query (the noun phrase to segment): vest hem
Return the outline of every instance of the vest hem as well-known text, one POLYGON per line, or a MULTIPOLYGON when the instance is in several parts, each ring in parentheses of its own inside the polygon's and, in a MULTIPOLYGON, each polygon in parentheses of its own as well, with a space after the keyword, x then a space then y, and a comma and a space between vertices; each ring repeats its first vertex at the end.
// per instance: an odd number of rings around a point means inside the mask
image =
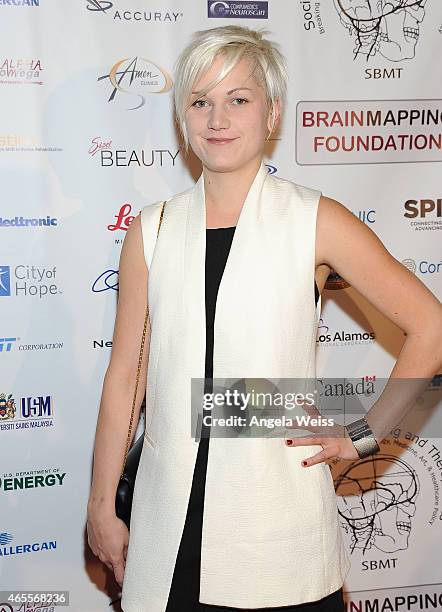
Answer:
POLYGON ((207 597, 199 598, 198 602, 202 604, 238 609, 251 610, 255 608, 270 608, 269 612, 271 612, 271 608, 276 607, 287 607, 318 602, 322 599, 330 595, 342 587, 345 581, 345 576, 331 583, 325 591, 322 590, 314 595, 314 599, 310 598, 300 598, 295 595, 278 599, 274 597, 270 600, 266 599, 251 599, 247 598, 233 599, 224 599, 220 602, 219 598, 207 597))

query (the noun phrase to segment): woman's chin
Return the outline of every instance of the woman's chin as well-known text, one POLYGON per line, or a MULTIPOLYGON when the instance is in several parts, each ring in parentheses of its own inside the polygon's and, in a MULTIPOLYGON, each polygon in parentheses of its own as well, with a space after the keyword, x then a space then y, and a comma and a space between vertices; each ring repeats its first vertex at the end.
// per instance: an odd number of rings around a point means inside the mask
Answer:
POLYGON ((238 168, 238 164, 230 158, 222 158, 212 157, 208 157, 202 158, 202 164, 209 170, 215 172, 229 172, 234 170, 238 168))

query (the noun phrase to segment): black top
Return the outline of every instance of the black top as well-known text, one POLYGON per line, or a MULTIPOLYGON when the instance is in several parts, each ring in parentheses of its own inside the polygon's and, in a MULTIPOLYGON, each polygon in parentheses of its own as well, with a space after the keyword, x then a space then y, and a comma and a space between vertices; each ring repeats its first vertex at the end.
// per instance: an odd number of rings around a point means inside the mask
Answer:
MULTIPOLYGON (((196 612, 230 612, 237 609, 199 603, 200 560, 203 513, 206 471, 209 442, 209 427, 203 427, 201 434, 184 528, 178 553, 166 612, 181 612, 186 609, 196 612)), ((206 228, 206 237, 205 297, 206 305, 206 351, 205 374, 206 379, 213 379, 213 360, 214 322, 217 293, 236 227, 206 228)), ((326 598, 327 603, 325 608, 308 607, 308 612, 332 612, 335 608, 329 607, 332 603, 330 598, 326 598)), ((266 608, 265 610, 278 610, 302 612, 303 605, 266 608)), ((315 281, 315 299, 317 304, 319 292, 315 281)), ((254 609, 254 612, 260 612, 264 609, 254 609)), ((338 606, 335 611, 341 611, 338 606)))

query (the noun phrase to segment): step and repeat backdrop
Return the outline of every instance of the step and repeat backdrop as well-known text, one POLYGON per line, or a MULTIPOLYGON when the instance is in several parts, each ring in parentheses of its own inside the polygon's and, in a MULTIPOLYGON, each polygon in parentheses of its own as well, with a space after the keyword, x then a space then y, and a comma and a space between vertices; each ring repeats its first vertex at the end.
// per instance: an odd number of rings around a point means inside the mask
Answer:
MULTIPOLYGON (((92 0, 0 0, 0 444, 0 610, 51 610, 47 607, 8 601, 6 591, 25 589, 69 591, 69 608, 78 612, 117 609, 120 591, 111 574, 88 550, 85 523, 95 429, 103 378, 110 356, 118 286, 119 254, 128 227, 141 208, 190 187, 202 171, 182 155, 172 113, 173 63, 195 30, 229 24, 269 29, 268 37, 281 45, 291 77, 282 127, 266 145, 268 172, 317 189, 341 202, 376 233, 391 253, 441 298, 442 165, 442 84, 439 65, 442 49, 442 5, 439 0, 336 1, 92 0)), ((348 611, 442 610, 442 570, 440 565, 442 442, 430 422, 441 403, 441 377, 436 375, 419 401, 426 430, 396 430, 382 445, 381 453, 368 461, 334 462, 333 469, 341 525, 353 564, 345 582, 348 611)), ((405 335, 341 278, 331 274, 324 289, 318 333, 318 377, 354 379, 359 384, 338 386, 331 392, 350 396, 365 395, 369 386, 388 377, 401 348, 405 335)))

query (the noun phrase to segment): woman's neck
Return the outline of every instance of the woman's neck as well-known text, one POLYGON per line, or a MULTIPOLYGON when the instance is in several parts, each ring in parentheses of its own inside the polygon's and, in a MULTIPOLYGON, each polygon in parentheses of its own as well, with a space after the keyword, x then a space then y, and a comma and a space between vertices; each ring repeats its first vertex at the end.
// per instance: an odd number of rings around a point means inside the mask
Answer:
POLYGON ((247 194, 260 167, 261 159, 255 160, 233 172, 215 172, 205 167, 203 168, 206 209, 206 221, 208 227, 236 225, 247 194))

